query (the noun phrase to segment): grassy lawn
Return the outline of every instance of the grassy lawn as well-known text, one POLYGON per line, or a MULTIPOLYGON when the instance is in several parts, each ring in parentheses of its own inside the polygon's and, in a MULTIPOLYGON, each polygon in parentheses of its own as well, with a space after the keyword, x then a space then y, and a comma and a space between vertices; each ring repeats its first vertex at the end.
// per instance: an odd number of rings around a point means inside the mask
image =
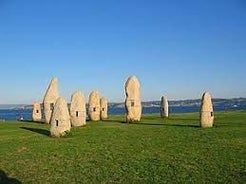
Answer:
POLYGON ((198 113, 186 114, 174 114, 167 120, 161 119, 158 114, 152 115, 144 115, 140 123, 129 124, 121 123, 125 120, 124 116, 111 116, 108 121, 100 122, 87 122, 86 127, 72 128, 71 132, 67 137, 57 139, 49 137, 49 125, 26 122, 4 122, 0 123, 0 171, 17 182, 28 183, 148 183, 246 183, 246 111, 236 111, 234 112, 226 112, 216 113, 215 127, 206 129, 199 128, 199 117, 198 113))

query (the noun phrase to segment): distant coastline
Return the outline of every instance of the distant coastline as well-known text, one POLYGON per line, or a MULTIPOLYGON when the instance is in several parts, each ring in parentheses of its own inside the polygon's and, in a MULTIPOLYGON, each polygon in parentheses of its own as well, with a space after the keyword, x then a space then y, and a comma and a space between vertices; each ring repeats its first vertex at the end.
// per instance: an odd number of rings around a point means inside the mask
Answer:
MULTIPOLYGON (((219 98, 214 98, 213 101, 214 107, 231 107, 246 106, 246 98, 233 98, 229 99, 219 98)), ((169 102, 169 106, 172 107, 199 107, 201 102, 201 99, 189 99, 185 100, 170 100, 169 102)), ((0 109, 3 110, 17 110, 32 109, 32 104, 0 104, 0 109)), ((160 107, 160 100, 156 100, 152 101, 142 102, 142 106, 146 108, 151 107, 160 107)), ((124 102, 116 102, 114 103, 109 103, 109 108, 124 108, 124 102)))
MULTIPOLYGON (((0 105, 0 121, 9 121, 16 120, 20 117, 22 117, 26 120, 31 120, 32 116, 32 105, 18 104, 10 104, 4 105, 0 105)), ((169 109, 170 113, 192 113, 199 112, 200 110, 200 99, 196 99, 192 100, 173 100, 169 101, 170 106, 169 109)), ((246 110, 246 98, 235 98, 231 99, 213 99, 214 107, 214 111, 216 112, 223 111, 246 110)), ((143 108, 143 114, 147 114, 160 113, 160 101, 149 101, 147 102, 142 102, 143 108)), ((109 115, 124 115, 126 112, 124 103, 120 103, 109 103, 109 115)))

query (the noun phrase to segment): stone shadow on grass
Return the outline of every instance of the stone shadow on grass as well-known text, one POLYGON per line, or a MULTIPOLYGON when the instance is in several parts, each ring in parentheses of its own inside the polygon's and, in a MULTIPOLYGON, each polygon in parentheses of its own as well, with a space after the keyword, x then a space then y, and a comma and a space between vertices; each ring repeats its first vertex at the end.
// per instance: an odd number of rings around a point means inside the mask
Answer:
POLYGON ((41 124, 45 124, 45 122, 44 121, 40 121, 26 120, 22 120, 22 122, 33 123, 41 124))
POLYGON ((4 171, 0 169, 0 183, 3 184, 20 184, 22 183, 18 180, 17 179, 8 177, 6 173, 4 171))
POLYGON ((166 120, 173 120, 178 121, 176 120, 181 121, 199 121, 199 118, 183 118, 175 117, 171 117, 166 120))
POLYGON ((129 124, 141 125, 145 125, 150 126, 150 125, 159 126, 166 126, 181 127, 187 127, 198 128, 201 126, 197 125, 193 125, 187 124, 188 125, 180 124, 168 124, 154 123, 149 123, 145 122, 147 123, 143 122, 134 122, 129 124))
POLYGON ((186 124, 188 125, 182 124, 165 124, 163 125, 168 126, 181 127, 187 127, 196 128, 200 128, 200 126, 198 125, 194 125, 186 124))
POLYGON ((149 125, 160 126, 165 126, 165 124, 158 123, 154 123, 142 122, 132 122, 128 124, 140 125, 144 125, 151 126, 149 125))
POLYGON ((49 131, 45 129, 34 128, 26 127, 19 127, 22 129, 34 132, 42 135, 49 136, 50 136, 50 131, 49 131))
POLYGON ((108 120, 103 120, 103 122, 108 123, 106 122, 113 123, 126 123, 126 121, 120 120, 106 119, 108 120))

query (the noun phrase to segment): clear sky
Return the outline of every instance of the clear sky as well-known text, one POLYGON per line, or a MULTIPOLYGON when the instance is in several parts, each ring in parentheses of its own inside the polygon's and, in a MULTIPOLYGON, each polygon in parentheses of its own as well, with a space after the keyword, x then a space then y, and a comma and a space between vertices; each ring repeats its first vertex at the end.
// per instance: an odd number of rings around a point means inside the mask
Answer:
POLYGON ((167 95, 169 99, 187 99, 200 98, 204 91, 210 91, 214 97, 219 98, 246 97, 246 0, 240 0, 107 0, 0 0, 0 104, 13 103, 31 103, 35 100, 42 101, 44 95, 51 78, 55 76, 59 78, 61 94, 69 100, 72 93, 77 90, 83 91, 88 99, 89 93, 93 90, 97 90, 112 102, 124 101, 124 83, 130 75, 135 75, 140 79, 142 86, 142 100, 158 100, 163 95, 167 95))

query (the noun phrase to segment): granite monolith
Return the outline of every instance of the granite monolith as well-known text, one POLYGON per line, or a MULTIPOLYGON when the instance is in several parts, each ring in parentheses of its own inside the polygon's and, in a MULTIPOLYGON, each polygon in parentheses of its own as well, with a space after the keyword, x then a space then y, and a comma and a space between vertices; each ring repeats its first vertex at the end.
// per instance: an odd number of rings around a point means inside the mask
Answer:
POLYGON ((47 90, 43 100, 44 110, 45 118, 45 122, 49 124, 50 122, 54 107, 55 103, 59 97, 59 91, 58 80, 57 78, 53 78, 50 83, 47 90))
POLYGON ((51 119, 51 123, 50 134, 52 137, 60 137, 65 135, 69 132, 71 128, 70 115, 68 109, 67 103, 65 99, 63 97, 59 97, 56 102, 54 108, 51 119))
POLYGON ((214 122, 214 115, 212 99, 211 94, 209 92, 205 92, 202 97, 201 107, 200 114, 200 126, 204 128, 208 127, 212 127, 214 122))
POLYGON ((168 118, 169 116, 169 106, 168 101, 166 96, 162 96, 161 98, 161 102, 160 107, 161 105, 160 109, 161 107, 161 117, 164 118, 168 118))
POLYGON ((32 120, 35 122, 40 122, 42 119, 42 115, 41 106, 39 102, 34 102, 33 107, 32 116, 32 120))
POLYGON ((130 76, 125 84, 125 91, 126 97, 125 101, 126 115, 126 121, 129 122, 140 121, 141 119, 142 111, 141 98, 140 83, 136 76, 130 76))
POLYGON ((101 98, 100 101, 101 112, 100 113, 100 119, 102 120, 106 120, 108 117, 108 102, 106 98, 101 98))
POLYGON ((71 125, 74 126, 82 126, 86 125, 86 104, 85 97, 83 93, 79 91, 78 91, 74 93, 73 94, 71 98, 70 114, 71 120, 71 125))
POLYGON ((88 111, 89 119, 93 121, 99 121, 100 119, 100 95, 98 91, 92 91, 89 97, 89 104, 88 111))

